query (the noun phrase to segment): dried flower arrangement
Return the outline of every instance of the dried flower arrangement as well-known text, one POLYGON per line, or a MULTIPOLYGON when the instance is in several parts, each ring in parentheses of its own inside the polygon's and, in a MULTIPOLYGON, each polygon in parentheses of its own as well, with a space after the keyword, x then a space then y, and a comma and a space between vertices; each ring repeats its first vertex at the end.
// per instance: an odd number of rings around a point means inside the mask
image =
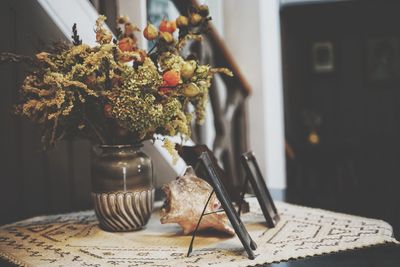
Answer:
MULTIPOLYGON (((125 17, 118 18, 118 27, 116 39, 104 26, 105 17, 101 16, 97 19, 95 29, 97 45, 92 47, 83 43, 78 34, 76 25, 73 26, 72 45, 55 45, 51 51, 38 53, 35 58, 27 60, 27 57, 3 53, 0 59, 4 61, 17 61, 22 60, 29 63, 33 68, 22 84, 21 103, 17 105, 17 113, 43 126, 44 132, 42 139, 46 147, 54 145, 56 141, 75 136, 84 137, 98 144, 120 144, 135 143, 154 138, 154 134, 169 136, 179 135, 183 138, 190 137, 190 124, 193 116, 198 124, 204 120, 206 103, 213 73, 220 72, 231 75, 230 71, 224 68, 212 68, 207 65, 201 65, 197 60, 184 58, 179 54, 190 39, 201 40, 201 35, 207 28, 207 24, 210 19, 207 5, 192 8, 188 17, 180 16, 174 21, 163 20, 158 29, 149 22, 143 33, 145 38, 154 42, 154 47, 148 52, 138 48, 135 33, 140 30, 125 17), (177 40, 172 36, 178 27, 179 33, 177 40), (193 105, 193 112, 189 111, 188 105, 193 105)), ((173 144, 166 139, 164 145, 171 154, 176 155, 173 144)))

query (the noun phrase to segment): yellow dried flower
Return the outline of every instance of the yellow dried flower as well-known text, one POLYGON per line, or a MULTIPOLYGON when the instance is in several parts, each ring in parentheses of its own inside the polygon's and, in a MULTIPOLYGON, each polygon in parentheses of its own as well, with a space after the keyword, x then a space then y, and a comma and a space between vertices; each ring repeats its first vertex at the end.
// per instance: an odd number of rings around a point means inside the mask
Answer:
POLYGON ((45 52, 41 52, 41 53, 36 54, 36 58, 41 61, 43 61, 47 59, 48 59, 48 57, 49 53, 45 52))
POLYGON ((164 148, 169 152, 172 157, 173 162, 171 162, 175 165, 177 162, 179 158, 179 156, 175 148, 175 144, 168 139, 165 139, 163 145, 164 148))
POLYGON ((95 28, 96 36, 96 42, 100 44, 105 44, 110 43, 112 39, 112 35, 111 32, 104 28, 104 23, 106 19, 107 18, 103 15, 100 15, 96 21, 96 30, 95 28))
MULTIPOLYGON (((152 36, 148 35, 153 28, 147 27, 147 35, 157 43, 158 48, 150 53, 152 58, 143 50, 137 48, 133 32, 138 29, 125 17, 119 18, 118 22, 124 25, 125 33, 118 42, 111 42, 113 34, 103 25, 107 17, 99 16, 95 27, 97 46, 92 46, 76 41, 72 47, 60 49, 57 53, 40 53, 35 56, 45 67, 36 70, 25 78, 22 88, 23 103, 16 108, 16 112, 44 126, 43 141, 48 145, 65 136, 78 134, 95 142, 106 143, 116 142, 121 131, 115 130, 116 126, 124 130, 124 135, 128 135, 137 142, 153 138, 154 133, 169 136, 179 135, 185 139, 190 137, 192 117, 195 117, 197 123, 201 123, 205 117, 206 104, 208 100, 208 91, 211 85, 212 75, 217 72, 232 75, 229 70, 222 68, 213 69, 194 60, 186 60, 177 53, 189 39, 200 39, 200 35, 190 32, 191 23, 184 27, 188 32, 179 37, 179 43, 175 45, 172 35, 168 32, 163 32, 161 38, 156 38, 159 32, 151 32, 152 36), (171 83, 170 75, 165 73, 180 73, 179 83, 171 83), (195 109, 189 109, 190 104, 195 109)), ((172 142, 166 139, 164 146, 171 154, 176 162, 178 155, 172 142)), ((74 39, 80 40, 75 26, 74 39)), ((181 17, 182 26, 186 23, 181 17)))

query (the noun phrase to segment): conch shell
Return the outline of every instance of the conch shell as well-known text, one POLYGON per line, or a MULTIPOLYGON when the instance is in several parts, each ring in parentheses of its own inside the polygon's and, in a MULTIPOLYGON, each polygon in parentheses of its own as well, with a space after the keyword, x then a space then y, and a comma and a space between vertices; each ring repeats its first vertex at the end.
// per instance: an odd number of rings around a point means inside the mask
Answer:
MULTIPOLYGON (((205 181, 195 175, 193 168, 189 165, 184 175, 177 178, 177 179, 166 184, 162 188, 165 193, 167 198, 164 207, 161 211, 161 218, 160 220, 162 224, 169 223, 178 223, 182 228, 184 234, 188 234, 194 231, 206 203, 212 191, 212 187, 205 181)), ((217 211, 221 209, 221 204, 215 194, 213 194, 208 204, 203 217, 199 226, 199 230, 212 228, 233 235, 236 234, 230 225, 225 212, 206 214, 208 213, 217 211)))

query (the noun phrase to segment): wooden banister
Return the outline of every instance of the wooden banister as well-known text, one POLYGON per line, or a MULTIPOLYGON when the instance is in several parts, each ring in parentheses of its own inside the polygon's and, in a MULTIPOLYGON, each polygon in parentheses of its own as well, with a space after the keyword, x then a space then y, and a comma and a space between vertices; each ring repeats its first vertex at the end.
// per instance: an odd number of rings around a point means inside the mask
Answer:
MULTIPOLYGON (((225 174, 223 179, 232 200, 237 201, 240 199, 240 190, 243 184, 244 174, 240 164, 236 164, 240 161, 241 154, 248 151, 246 104, 246 97, 251 94, 251 89, 250 85, 244 77, 237 64, 222 38, 219 35, 212 23, 209 23, 209 31, 204 35, 204 41, 200 44, 194 41, 189 47, 189 51, 193 54, 197 56, 201 64, 209 64, 215 67, 224 67, 228 68, 233 72, 234 76, 218 75, 223 84, 213 81, 209 94, 214 123, 215 135, 212 140, 213 144, 210 148, 223 169, 225 174)), ((197 144, 204 144, 209 142, 211 137, 208 133, 206 126, 196 126, 193 132, 195 133, 192 137, 197 144)), ((192 5, 197 6, 197 1, 181 0, 172 0, 180 13, 186 16, 192 5)))

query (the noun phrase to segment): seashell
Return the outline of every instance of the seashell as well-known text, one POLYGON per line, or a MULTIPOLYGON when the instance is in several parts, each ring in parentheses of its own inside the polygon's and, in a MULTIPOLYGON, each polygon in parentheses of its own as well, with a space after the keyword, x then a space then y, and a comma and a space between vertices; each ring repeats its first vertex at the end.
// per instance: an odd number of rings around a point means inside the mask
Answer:
MULTIPOLYGON (((169 223, 178 223, 182 228, 184 234, 188 234, 194 231, 209 196, 212 191, 212 187, 204 180, 196 176, 192 167, 188 166, 184 175, 177 178, 177 179, 166 184, 162 188, 165 193, 167 198, 163 208, 161 210, 161 218, 160 220, 162 224, 169 223)), ((203 217, 199 226, 199 230, 206 229, 214 229, 233 235, 236 234, 230 225, 225 212, 206 214, 208 213, 217 211, 221 209, 221 204, 215 194, 213 194, 208 204, 203 217)))

